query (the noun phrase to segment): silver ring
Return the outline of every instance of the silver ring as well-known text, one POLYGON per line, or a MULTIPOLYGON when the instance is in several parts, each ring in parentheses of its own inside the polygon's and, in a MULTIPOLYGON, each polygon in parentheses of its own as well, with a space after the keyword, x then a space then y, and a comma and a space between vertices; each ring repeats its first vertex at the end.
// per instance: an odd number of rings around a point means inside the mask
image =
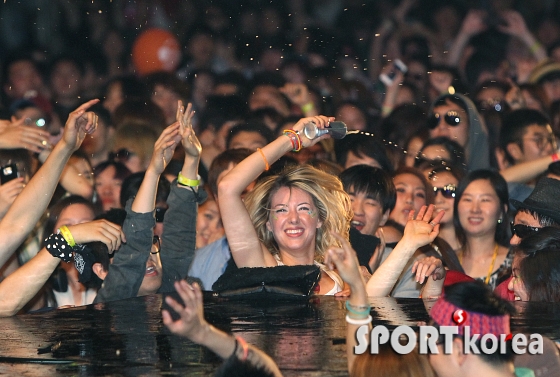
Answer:
POLYGON ((40 143, 44 146, 48 145, 47 144, 47 141, 45 140, 44 140, 40 143))
POLYGON ((433 222, 428 223, 434 227, 435 227, 436 225, 438 225, 433 222))

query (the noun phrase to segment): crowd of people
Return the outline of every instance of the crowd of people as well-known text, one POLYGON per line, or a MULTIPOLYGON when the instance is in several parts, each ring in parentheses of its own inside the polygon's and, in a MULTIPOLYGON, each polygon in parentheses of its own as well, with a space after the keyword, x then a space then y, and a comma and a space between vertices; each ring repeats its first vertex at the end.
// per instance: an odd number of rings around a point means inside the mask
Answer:
MULTIPOLYGON (((208 325, 203 317, 201 291, 228 285, 226 271, 285 266, 316 266, 318 275, 313 294, 347 297, 349 338, 355 340, 356 325, 371 323, 368 297, 438 298, 464 310, 506 318, 513 310, 504 300, 560 302, 560 99, 560 6, 554 2, 536 2, 532 8, 496 1, 474 9, 466 1, 438 2, 415 0, 363 2, 330 1, 226 2, 102 1, 76 5, 55 1, 39 10, 10 1, 0 9, 1 46, 2 102, 0 109, 0 232, 5 240, 0 248, 0 316, 9 316, 49 307, 62 308, 177 290, 186 305, 167 299, 178 318, 165 310, 162 318, 170 330, 208 347, 226 359, 233 354, 233 369, 239 360, 280 376, 272 360, 260 351, 208 325), (140 33, 155 27, 172 32, 183 47, 183 59, 170 69, 166 64, 144 73, 131 58, 132 44, 140 33), (335 120, 344 122, 352 133, 337 141, 327 135, 311 139, 303 130, 311 123, 322 130, 335 120), (24 19, 34 19, 42 32, 28 31, 24 19), (480 305, 471 305, 470 296, 480 297, 480 305)), ((437 356, 399 364, 419 366, 414 375, 471 376, 474 371, 493 367, 496 376, 512 376, 513 356, 475 359, 456 353, 446 361, 437 356)), ((362 377, 377 364, 349 353, 349 372, 362 377)))

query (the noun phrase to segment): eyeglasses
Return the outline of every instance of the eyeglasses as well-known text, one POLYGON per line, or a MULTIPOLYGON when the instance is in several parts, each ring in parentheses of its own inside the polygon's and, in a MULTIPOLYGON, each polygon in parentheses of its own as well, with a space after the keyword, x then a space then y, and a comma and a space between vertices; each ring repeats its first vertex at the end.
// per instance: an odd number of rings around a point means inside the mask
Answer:
POLYGON ((455 198, 456 192, 456 186, 451 184, 443 187, 433 187, 434 192, 434 196, 437 196, 438 191, 440 191, 443 197, 448 199, 455 198))
POLYGON ((135 153, 131 152, 125 148, 121 148, 123 149, 120 149, 116 152, 110 152, 107 158, 111 161, 125 162, 129 160, 134 154, 135 153))
POLYGON ((160 237, 156 235, 154 235, 152 244, 156 246, 156 250, 158 250, 154 252, 150 251, 150 254, 159 254, 161 249, 161 244, 160 237))
POLYGON ((162 223, 164 220, 164 216, 167 210, 167 208, 161 207, 156 207, 155 210, 155 218, 157 223, 162 223))
POLYGON ((529 225, 518 224, 514 225, 513 221, 510 224, 512 235, 515 235, 522 239, 532 235, 538 232, 541 228, 528 226, 529 225))
MULTIPOLYGON (((457 111, 451 110, 444 115, 443 115, 443 119, 447 125, 454 127, 460 125, 461 119, 457 111)), ((438 113, 434 113, 428 121, 428 126, 430 129, 434 129, 439 125, 440 119, 442 116, 438 113)))
POLYGON ((541 150, 543 149, 550 144, 551 145, 552 145, 555 150, 556 148, 556 139, 554 135, 550 134, 548 135, 535 135, 534 137, 524 138, 522 139, 524 140, 528 140, 532 141, 536 144, 537 148, 541 150))

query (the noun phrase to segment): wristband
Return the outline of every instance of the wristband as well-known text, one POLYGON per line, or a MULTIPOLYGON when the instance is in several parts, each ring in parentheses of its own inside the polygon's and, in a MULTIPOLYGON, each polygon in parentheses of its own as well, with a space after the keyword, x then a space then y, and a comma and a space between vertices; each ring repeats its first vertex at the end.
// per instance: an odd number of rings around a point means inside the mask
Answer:
POLYGON ((357 325, 367 325, 371 324, 372 320, 372 319, 371 315, 363 319, 354 319, 346 315, 346 322, 350 324, 357 325))
POLYGON ((551 157, 553 162, 559 161, 560 159, 560 157, 558 153, 557 152, 551 155, 551 157))
POLYGON ((58 233, 62 235, 62 236, 70 247, 74 247, 76 244, 76 243, 70 231, 67 226, 63 226, 58 229, 58 233))
POLYGON ((261 148, 257 148, 257 151, 260 153, 265 164, 265 171, 268 171, 270 167, 267 159, 266 158, 265 154, 262 152, 261 148))
POLYGON ((72 253, 73 251, 64 237, 60 234, 51 234, 45 241, 47 251, 54 257, 59 258, 65 262, 70 262, 72 259, 72 253))
POLYGON ((302 106, 301 105, 301 109, 304 114, 309 112, 315 109, 314 103, 312 102, 310 102, 306 104, 302 106))
POLYGON ((541 45, 539 41, 537 39, 529 48, 530 52, 534 54, 541 48, 541 45))
POLYGON ((364 317, 364 316, 369 314, 370 312, 370 306, 354 306, 349 303, 349 299, 346 302, 346 309, 351 313, 355 315, 364 317))
POLYGON ((195 187, 199 186, 200 182, 200 179, 192 180, 194 179, 189 179, 182 175, 180 171, 177 178, 177 182, 181 185, 191 187, 195 187))
POLYGON ((292 150, 295 152, 299 152, 302 148, 303 147, 300 136, 299 136, 298 132, 295 131, 291 129, 287 129, 283 131, 283 135, 287 136, 290 140, 292 144, 292 150))
POLYGON ((244 361, 247 359, 248 355, 248 345, 244 339, 239 336, 236 336, 235 338, 236 342, 235 346, 234 355, 238 354, 237 353, 238 345, 242 345, 241 346, 243 350, 243 358, 240 360, 244 361))

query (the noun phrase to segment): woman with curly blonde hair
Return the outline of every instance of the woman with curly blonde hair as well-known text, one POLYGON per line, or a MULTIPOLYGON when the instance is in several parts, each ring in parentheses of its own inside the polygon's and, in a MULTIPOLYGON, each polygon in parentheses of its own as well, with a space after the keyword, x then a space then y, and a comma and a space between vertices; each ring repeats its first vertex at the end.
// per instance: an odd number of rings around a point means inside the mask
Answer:
POLYGON ((218 184, 218 199, 224 227, 232 255, 238 267, 272 267, 282 265, 300 265, 319 264, 323 270, 319 286, 319 294, 334 294, 342 289, 343 282, 335 272, 327 270, 321 263, 328 248, 332 246, 340 247, 340 243, 332 233, 337 233, 347 240, 352 213, 349 199, 338 178, 309 166, 296 166, 288 167, 279 174, 265 178, 249 193, 243 202, 241 195, 244 189, 275 161, 291 150, 299 150, 304 147, 308 147, 329 136, 327 135, 311 140, 304 136, 303 129, 307 123, 312 122, 319 128, 323 128, 334 119, 323 116, 301 118, 290 130, 286 130, 282 136, 251 155, 236 166, 218 184))

